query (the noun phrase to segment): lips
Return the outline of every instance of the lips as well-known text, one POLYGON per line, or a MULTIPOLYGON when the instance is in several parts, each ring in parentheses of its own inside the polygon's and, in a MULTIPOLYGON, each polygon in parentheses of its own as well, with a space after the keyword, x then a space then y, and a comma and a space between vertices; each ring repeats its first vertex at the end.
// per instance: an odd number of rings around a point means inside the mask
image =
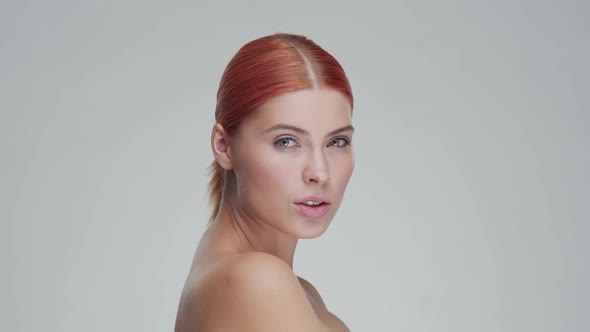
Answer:
POLYGON ((323 216, 329 211, 331 204, 329 199, 322 195, 311 195, 302 198, 294 203, 296 209, 299 213, 305 217, 312 218, 318 218, 323 216))

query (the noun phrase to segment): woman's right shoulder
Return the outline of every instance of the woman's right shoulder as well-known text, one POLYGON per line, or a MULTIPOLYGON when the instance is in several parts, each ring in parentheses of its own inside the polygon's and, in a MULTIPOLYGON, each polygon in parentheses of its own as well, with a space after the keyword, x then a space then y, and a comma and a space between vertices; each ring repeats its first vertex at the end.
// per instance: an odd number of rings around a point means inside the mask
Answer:
POLYGON ((242 277, 251 276, 256 270, 263 269, 271 269, 278 273, 293 274, 291 268, 281 259, 273 255, 262 252, 250 252, 223 257, 225 258, 219 260, 219 262, 215 268, 215 273, 231 277, 242 277))
POLYGON ((249 286, 254 286, 263 280, 268 281, 286 282, 290 279, 296 278, 291 269, 284 261, 273 255, 261 252, 247 252, 249 253, 221 255, 200 264, 196 265, 194 271, 191 272, 193 280, 197 289, 214 286, 239 286, 245 283, 249 286))
POLYGON ((290 266, 276 256, 260 252, 252 252, 242 254, 222 257, 206 266, 198 267, 197 274, 194 279, 195 284, 191 287, 194 291, 187 295, 192 297, 196 304, 194 313, 199 320, 200 331, 222 329, 246 331, 299 331, 303 330, 310 331, 319 330, 319 322, 297 278, 290 266))
MULTIPOLYGON (((211 296, 219 300, 226 293, 232 296, 233 301, 239 295, 252 297, 256 294, 262 294, 258 291, 267 291, 272 288, 282 289, 284 291, 290 290, 296 294, 302 289, 296 276, 289 265, 279 258, 273 255, 261 252, 248 252, 248 253, 229 255, 220 257, 214 261, 209 262, 207 266, 197 267, 196 288, 204 301, 209 302, 211 296)), ((255 297, 248 300, 256 300, 255 297)))

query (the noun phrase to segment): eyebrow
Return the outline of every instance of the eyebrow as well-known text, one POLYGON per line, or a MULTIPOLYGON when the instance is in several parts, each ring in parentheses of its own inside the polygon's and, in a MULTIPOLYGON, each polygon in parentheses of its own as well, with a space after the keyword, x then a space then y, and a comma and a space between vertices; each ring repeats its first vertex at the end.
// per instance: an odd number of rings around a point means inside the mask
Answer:
MULTIPOLYGON (((270 132, 278 130, 289 130, 297 133, 302 135, 309 136, 309 131, 306 130, 295 126, 284 124, 278 124, 266 130, 265 132, 270 132)), ((330 136, 338 134, 343 132, 350 131, 354 132, 354 127, 351 125, 349 125, 332 131, 327 134, 326 136, 330 136)))

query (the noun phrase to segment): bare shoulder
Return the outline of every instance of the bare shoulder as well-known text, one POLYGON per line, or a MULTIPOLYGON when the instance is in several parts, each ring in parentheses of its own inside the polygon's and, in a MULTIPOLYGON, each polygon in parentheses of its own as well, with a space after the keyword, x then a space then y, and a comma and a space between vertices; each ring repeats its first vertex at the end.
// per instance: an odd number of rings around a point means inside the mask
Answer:
MULTIPOLYGON (((259 285, 265 285, 277 283, 288 283, 288 281, 296 281, 297 278, 289 266, 283 261, 277 257, 266 253, 257 252, 248 253, 237 255, 226 261, 224 265, 219 267, 218 273, 224 275, 228 280, 241 282, 246 281, 248 286, 259 285)), ((236 285, 242 285, 241 283, 236 285)))
POLYGON ((251 331, 322 331, 321 324, 300 285, 299 281, 289 266, 277 257, 264 253, 255 252, 232 256, 205 273, 189 296, 195 297, 196 305, 193 314, 197 321, 191 326, 197 330, 205 332, 226 330, 230 331, 237 330, 246 332, 251 331))

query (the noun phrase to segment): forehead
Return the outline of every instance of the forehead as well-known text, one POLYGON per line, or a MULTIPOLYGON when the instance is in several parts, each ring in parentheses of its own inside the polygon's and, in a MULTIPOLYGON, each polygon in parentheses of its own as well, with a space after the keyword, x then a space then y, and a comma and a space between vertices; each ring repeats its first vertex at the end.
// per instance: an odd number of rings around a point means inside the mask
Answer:
POLYGON ((280 123, 298 126, 309 130, 318 129, 332 130, 336 127, 341 127, 351 124, 352 117, 350 104, 348 98, 342 93, 336 90, 328 89, 305 89, 296 91, 285 93, 275 97, 266 102, 256 109, 254 113, 244 121, 246 125, 262 128, 267 128, 280 123))

